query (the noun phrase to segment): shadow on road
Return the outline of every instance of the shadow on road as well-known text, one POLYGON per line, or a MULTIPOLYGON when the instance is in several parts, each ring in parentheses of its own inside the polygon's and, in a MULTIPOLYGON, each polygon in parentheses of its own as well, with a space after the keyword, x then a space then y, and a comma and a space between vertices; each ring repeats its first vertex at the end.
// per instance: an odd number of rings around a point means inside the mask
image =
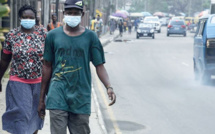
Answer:
POLYGON ((126 121, 117 121, 118 126, 119 124, 120 130, 131 131, 135 131, 140 130, 148 128, 147 127, 141 124, 135 123, 136 122, 126 121))
POLYGON ((212 80, 202 82, 203 85, 208 86, 215 87, 215 79, 210 79, 212 80))

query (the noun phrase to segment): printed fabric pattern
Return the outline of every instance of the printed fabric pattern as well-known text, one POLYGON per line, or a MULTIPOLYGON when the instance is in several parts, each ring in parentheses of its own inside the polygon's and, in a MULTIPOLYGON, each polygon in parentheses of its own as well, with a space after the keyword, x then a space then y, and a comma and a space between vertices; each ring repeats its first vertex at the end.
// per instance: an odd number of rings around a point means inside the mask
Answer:
POLYGON ((30 79, 34 79, 38 78, 42 76, 42 64, 41 59, 43 55, 45 40, 47 31, 45 28, 41 27, 36 27, 35 25, 35 30, 34 32, 29 34, 21 32, 20 27, 16 28, 12 30, 6 35, 6 39, 2 50, 12 54, 12 58, 10 71, 10 75, 20 77, 18 78, 30 79))

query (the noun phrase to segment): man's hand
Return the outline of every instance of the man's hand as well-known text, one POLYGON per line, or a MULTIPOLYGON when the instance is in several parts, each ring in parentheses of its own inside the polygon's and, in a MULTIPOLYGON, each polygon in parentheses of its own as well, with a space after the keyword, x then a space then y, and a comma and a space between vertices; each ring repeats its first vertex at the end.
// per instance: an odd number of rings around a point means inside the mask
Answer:
POLYGON ((0 80, 0 92, 2 92, 2 85, 0 80))
POLYGON ((109 106, 113 105, 116 101, 116 96, 112 88, 108 88, 107 91, 108 96, 111 101, 111 104, 110 102, 109 106))
POLYGON ((40 118, 44 120, 45 114, 45 103, 43 102, 39 102, 38 110, 38 114, 40 118))

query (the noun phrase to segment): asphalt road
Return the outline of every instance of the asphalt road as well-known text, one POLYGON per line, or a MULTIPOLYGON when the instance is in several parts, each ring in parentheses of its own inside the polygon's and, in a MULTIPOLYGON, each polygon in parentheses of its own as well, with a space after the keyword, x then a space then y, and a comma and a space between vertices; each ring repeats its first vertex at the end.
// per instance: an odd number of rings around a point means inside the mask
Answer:
POLYGON ((192 55, 193 57, 193 34, 189 33, 188 32, 187 37, 179 36, 166 37, 166 28, 163 28, 161 33, 156 33, 154 40, 150 38, 144 38, 136 39, 135 33, 129 34, 125 33, 123 37, 118 39, 124 42, 113 42, 104 48, 107 63, 105 65, 110 77, 111 82, 117 95, 117 101, 115 105, 111 107, 106 106, 108 103, 105 89, 101 89, 101 85, 99 83, 94 81, 94 84, 97 86, 96 91, 100 105, 106 128, 109 134, 174 134, 215 134, 215 86, 211 85, 202 85, 194 80, 192 55))

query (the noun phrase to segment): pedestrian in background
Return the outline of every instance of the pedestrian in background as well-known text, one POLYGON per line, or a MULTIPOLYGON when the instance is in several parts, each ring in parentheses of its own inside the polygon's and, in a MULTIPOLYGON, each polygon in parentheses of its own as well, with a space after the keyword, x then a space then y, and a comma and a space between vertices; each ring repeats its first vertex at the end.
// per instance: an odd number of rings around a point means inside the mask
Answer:
POLYGON ((127 21, 125 19, 123 23, 124 32, 126 32, 127 25, 127 21))
POLYGON ((123 32, 123 21, 124 20, 120 19, 118 24, 119 32, 119 33, 122 38, 123 32))
POLYGON ((98 37, 99 39, 102 32, 103 21, 100 17, 100 15, 97 15, 97 18, 95 22, 95 31, 98 37))
POLYGON ((56 13, 53 13, 52 16, 52 22, 47 25, 47 30, 49 31, 61 26, 62 24, 59 22, 57 22, 57 17, 56 13))
POLYGON ((40 22, 40 18, 41 17, 37 16, 36 21, 36 26, 43 27, 43 26, 40 22))
POLYGON ((112 87, 109 80, 108 75, 104 66, 105 60, 104 53, 102 45, 99 40, 95 33, 87 29, 80 25, 80 23, 84 15, 83 9, 84 5, 83 0, 66 0, 64 7, 65 8, 64 15, 64 20, 66 25, 55 29, 49 32, 45 42, 44 59, 43 74, 41 91, 40 100, 40 104, 38 108, 39 117, 44 118, 45 114, 45 109, 48 109, 50 113, 51 134, 66 134, 67 128, 68 127, 71 134, 90 134, 89 121, 89 116, 91 112, 91 79, 90 62, 91 60, 96 69, 97 74, 100 79, 104 85, 107 89, 108 97, 112 102, 108 105, 112 105, 116 102, 116 97, 112 87), (45 104, 45 94, 48 93, 45 104))
POLYGON ((128 28, 129 34, 131 34, 132 24, 131 20, 129 18, 128 23, 128 28))
POLYGON ((138 26, 140 22, 139 18, 136 18, 134 22, 135 31, 137 31, 138 26))
MULTIPOLYGON (((43 55, 43 51, 46 35, 47 30, 41 27, 35 26, 36 20, 37 12, 31 5, 25 5, 20 8, 18 13, 21 26, 12 30, 6 35, 6 39, 3 48, 3 52, 0 63, 0 82, 3 76, 9 65, 11 60, 10 75, 6 90, 6 111, 2 117, 3 129, 13 134, 37 134, 37 131, 43 127, 43 120, 39 117, 37 113, 37 109, 39 102, 40 89, 41 85, 42 73, 42 63, 41 59, 43 55)), ((0 83, 0 91, 3 89, 0 83)))
POLYGON ((95 17, 93 17, 92 21, 91 19, 90 29, 93 31, 95 31, 95 20, 96 22, 95 17))
POLYGON ((114 19, 111 19, 109 23, 110 27, 110 34, 112 35, 113 34, 115 30, 115 24, 116 26, 115 22, 116 23, 114 19))

